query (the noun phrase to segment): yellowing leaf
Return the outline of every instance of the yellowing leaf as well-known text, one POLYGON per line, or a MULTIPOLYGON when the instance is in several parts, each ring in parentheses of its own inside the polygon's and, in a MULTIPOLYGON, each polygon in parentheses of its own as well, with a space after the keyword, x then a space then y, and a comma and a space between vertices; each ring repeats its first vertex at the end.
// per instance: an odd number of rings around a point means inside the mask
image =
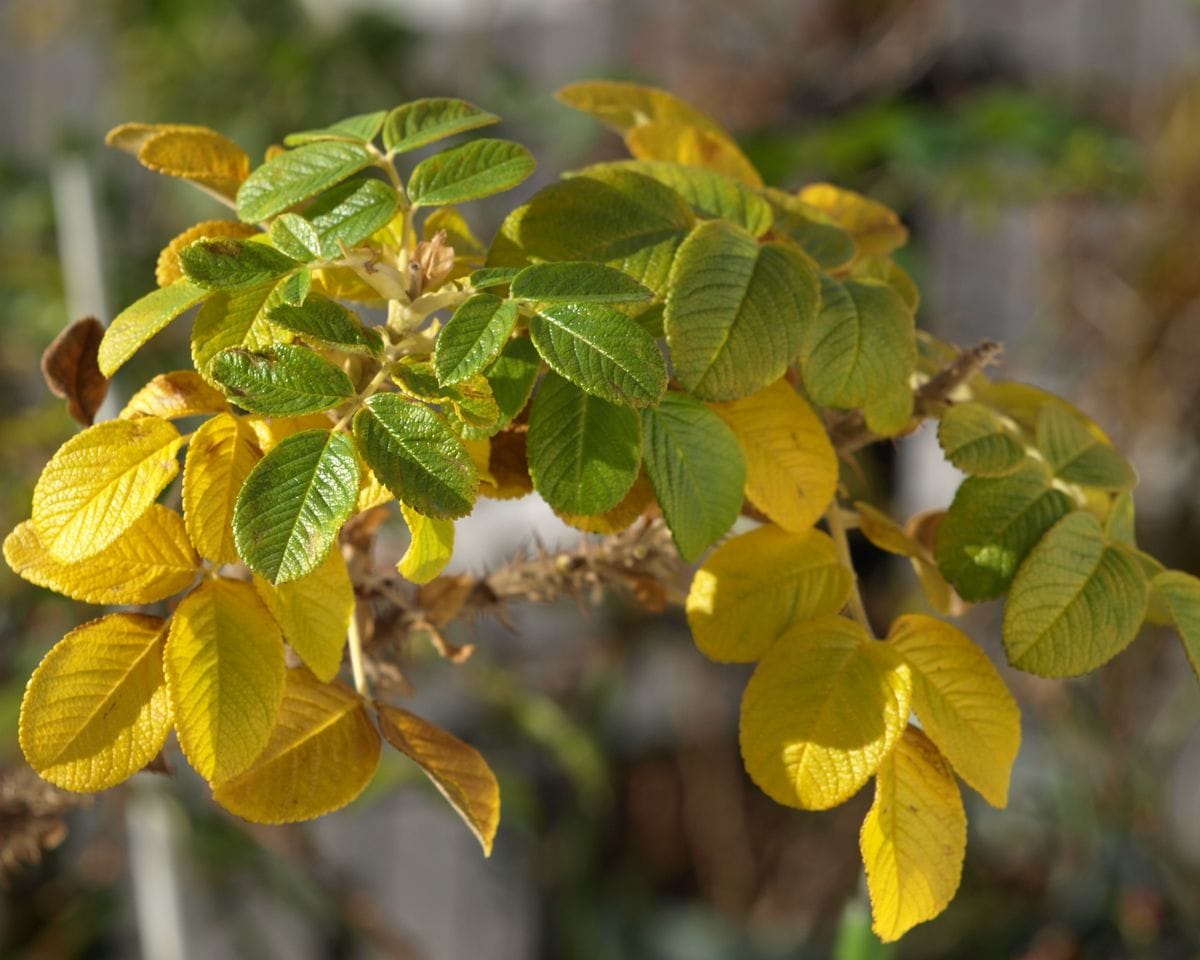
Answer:
POLYGON ((855 192, 824 183, 806 185, 799 193, 800 199, 826 213, 851 235, 857 245, 860 256, 886 256, 907 242, 908 232, 895 212, 882 204, 855 192))
POLYGON ((311 819, 340 808, 354 800, 365 788, 377 770, 382 743, 359 697, 342 683, 322 684, 305 669, 288 670, 278 717, 265 748, 249 768, 230 780, 214 785, 213 798, 228 810, 245 819, 260 823, 278 824, 311 819))
POLYGON ((332 425, 329 419, 323 412, 295 417, 279 417, 251 416, 244 419, 254 432, 260 448, 264 454, 285 438, 304 431, 319 428, 327 429, 332 425))
POLYGON ((246 769, 261 752, 271 732, 280 704, 284 680, 284 655, 280 630, 250 584, 221 578, 204 582, 181 602, 172 619, 164 657, 168 691, 180 746, 193 768, 212 783, 224 781, 246 769))
POLYGON ((169 420, 212 413, 227 411, 229 407, 223 394, 206 383, 200 375, 190 370, 181 370, 158 375, 132 396, 118 416, 123 419, 151 416, 169 420))
POLYGON ((857 623, 836 616, 799 624, 772 645, 759 662, 745 690, 741 707, 740 744, 746 770, 757 785, 779 803, 805 809, 828 809, 845 801, 864 785, 902 735, 908 719, 911 693, 910 669, 890 646, 872 641, 857 623))
POLYGON ((697 646, 709 658, 724 662, 749 662, 761 657, 781 635, 806 621, 838 612, 846 604, 851 588, 851 574, 838 561, 833 541, 825 534, 813 529, 797 534, 772 526, 765 526, 729 540, 716 549, 694 576, 686 603, 687 617, 697 646))
POLYGON ((571 107, 596 117, 621 134, 636 126, 657 121, 674 122, 718 133, 722 130, 711 118, 670 92, 651 86, 622 81, 594 80, 570 84, 557 91, 556 98, 571 107))
POLYGON ((625 529, 631 525, 655 502, 653 488, 643 469, 626 495, 615 507, 605 513, 585 516, 581 515, 557 514, 566 524, 582 531, 604 535, 610 535, 625 529))
POLYGON ((201 425, 190 443, 184 470, 182 501, 189 536, 201 555, 216 564, 230 564, 240 562, 233 538, 231 520, 236 499, 249 472, 261 457, 253 430, 243 420, 228 413, 222 413, 211 418, 201 425))
POLYGON ((323 564, 305 578, 273 586, 258 576, 253 581, 259 595, 282 628, 284 637, 313 673, 324 682, 332 681, 339 671, 355 601, 353 588, 341 551, 335 548, 331 550, 323 564))
POLYGON ((860 840, 873 914, 873 930, 885 943, 897 940, 912 927, 943 912, 958 888, 966 845, 966 819, 958 786, 949 765, 928 738, 910 726, 892 753, 881 764, 877 778, 875 800, 863 823, 860 840))
POLYGON ((159 752, 171 728, 171 714, 163 678, 162 657, 166 625, 160 618, 130 614, 113 614, 75 628, 50 650, 31 677, 21 707, 19 734, 21 748, 31 766, 45 779, 61 788, 81 792, 94 792, 114 786, 140 770, 159 752))
POLYGON ((887 639, 911 667, 913 687, 912 706, 924 730, 966 782, 996 807, 1006 807, 1011 769, 1020 744, 1020 711, 992 662, 966 635, 952 625, 924 615, 914 614, 897 618, 887 639))
POLYGON ((781 379, 770 386, 740 400, 712 405, 712 409, 730 426, 742 447, 747 463, 746 495, 754 505, 779 526, 795 532, 806 531, 824 514, 835 492, 838 476, 836 455, 821 422, 808 404, 785 380, 781 379))
POLYGON ((77 434, 60 447, 43 470, 33 493, 32 523, 42 544, 55 559, 71 563, 97 554, 130 527, 144 513, 179 470, 176 455, 183 441, 177 430, 164 419, 145 417, 133 420, 116 420, 100 423, 77 434))
POLYGON ((156 265, 156 281, 159 287, 165 287, 184 277, 180 264, 179 253, 195 241, 204 238, 219 238, 223 237, 246 238, 254 235, 259 232, 254 226, 235 221, 223 220, 210 220, 196 224, 174 237, 160 253, 156 265))
POLYGON ((56 560, 43 546, 30 522, 19 524, 6 539, 3 548, 5 559, 14 572, 26 580, 82 602, 104 605, 144 604, 157 602, 182 591, 193 582, 200 562, 187 536, 183 520, 178 513, 154 503, 129 529, 97 554, 80 561, 67 563, 56 560))
POLYGON ((356 514, 364 512, 387 503, 394 499, 394 495, 383 485, 369 468, 363 465, 360 477, 360 486, 354 512, 356 514))
POLYGON ((483 756, 474 748, 444 730, 409 712, 399 708, 377 703, 380 727, 388 742, 418 764, 479 840, 486 856, 490 856, 500 816, 500 793, 496 778, 483 756))
POLYGON ((136 155, 138 160, 149 169, 170 176, 189 179, 225 199, 235 200, 238 187, 250 172, 250 163, 245 151, 235 143, 217 132, 203 127, 165 126, 142 141, 136 155))
POLYGON ((712 169, 752 186, 763 186, 761 175, 733 140, 724 132, 703 129, 678 122, 658 121, 633 127, 625 135, 626 144, 633 156, 643 160, 671 162, 712 169))
POLYGON ((860 501, 854 505, 859 517, 859 528, 864 535, 874 546, 889 553, 912 558, 921 557, 924 552, 921 546, 897 523, 891 517, 867 503, 860 501))
POLYGON ((411 534, 411 541, 408 548, 397 565, 397 570, 403 577, 417 584, 425 584, 437 577, 446 567, 453 555, 455 529, 453 520, 428 517, 405 504, 401 504, 401 512, 411 534))

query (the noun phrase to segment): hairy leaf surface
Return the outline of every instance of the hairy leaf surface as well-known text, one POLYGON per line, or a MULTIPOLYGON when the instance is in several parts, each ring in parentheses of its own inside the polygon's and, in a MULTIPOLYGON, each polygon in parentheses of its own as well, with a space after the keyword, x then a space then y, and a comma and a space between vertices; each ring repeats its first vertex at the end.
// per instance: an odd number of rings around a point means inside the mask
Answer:
POLYGON ((499 353, 508 339, 518 319, 517 304, 487 293, 479 293, 469 298, 458 307, 438 335, 433 356, 434 368, 439 381, 444 384, 457 383, 483 370, 499 353))
POLYGON ((232 529, 232 518, 237 497, 248 475, 261 456, 252 428, 244 421, 229 414, 218 414, 202 424, 190 442, 184 468, 182 502, 188 534, 200 555, 215 564, 230 564, 239 562, 232 529))
POLYGON ((454 204, 476 199, 507 190, 518 185, 533 173, 536 163, 529 151, 519 144, 506 140, 482 138, 449 149, 424 160, 414 169, 408 183, 409 198, 414 207, 454 204))
POLYGON ((365 144, 345 141, 321 141, 304 145, 275 156, 250 174, 237 190, 237 208, 240 219, 247 222, 263 221, 310 197, 322 192, 371 165, 375 158, 365 144))
POLYGON ((327 410, 354 397, 355 389, 348 376, 338 367, 306 347, 287 344, 275 344, 258 353, 239 348, 226 349, 214 357, 210 369, 211 377, 222 385, 233 402, 247 411, 274 416, 295 416, 327 410))

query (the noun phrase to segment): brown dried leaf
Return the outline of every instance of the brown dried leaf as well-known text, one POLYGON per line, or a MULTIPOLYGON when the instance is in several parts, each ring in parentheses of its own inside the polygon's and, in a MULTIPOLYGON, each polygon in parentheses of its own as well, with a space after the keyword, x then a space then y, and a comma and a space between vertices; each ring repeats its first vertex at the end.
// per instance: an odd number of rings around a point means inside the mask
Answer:
POLYGON ((418 605, 425 611, 425 619, 435 627, 443 627, 459 616, 477 584, 475 579, 466 575, 442 576, 423 586, 417 592, 418 605))
POLYGON ((44 853, 57 847, 65 840, 68 830, 63 814, 79 807, 90 805, 92 797, 65 792, 43 781, 28 766, 15 766, 0 770, 0 882, 23 864, 30 865, 38 863, 44 853))
POLYGON ((428 290, 435 287, 451 273, 454 267, 455 257, 455 249, 447 244, 447 234, 444 229, 439 231, 428 241, 423 240, 417 244, 414 255, 415 262, 419 265, 421 273, 420 291, 428 290))
POLYGON ((42 354, 41 367, 44 378, 51 393, 68 401, 68 413, 83 426, 92 426, 95 414, 107 395, 109 382, 100 371, 97 359, 99 346, 104 334, 104 326, 94 317, 85 317, 76 321, 62 331, 42 354))

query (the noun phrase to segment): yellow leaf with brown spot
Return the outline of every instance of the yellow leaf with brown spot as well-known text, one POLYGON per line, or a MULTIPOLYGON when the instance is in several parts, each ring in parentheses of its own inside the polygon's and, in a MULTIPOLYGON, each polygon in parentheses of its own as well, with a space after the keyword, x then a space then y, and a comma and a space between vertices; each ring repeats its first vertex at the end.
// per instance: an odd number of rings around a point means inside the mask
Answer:
POLYGON ((281 704, 267 744, 251 766, 233 778, 214 786, 213 798, 230 812, 256 823, 278 824, 313 819, 349 804, 365 789, 379 765, 381 740, 358 694, 341 683, 323 684, 304 668, 288 670, 281 704))
POLYGON ((235 200, 238 188, 250 173, 250 160, 244 150, 231 140, 213 130, 204 127, 186 128, 169 126, 151 134, 141 144, 136 156, 140 163, 150 169, 169 176, 188 179, 228 200, 235 200))
POLYGON ((355 606, 354 590, 341 551, 335 547, 320 566, 307 577, 273 586, 260 577, 254 577, 255 588, 283 631, 284 637, 318 679, 328 682, 335 678, 340 668, 350 622, 355 606))
POLYGON ((222 412, 204 422, 198 429, 189 445, 184 470, 182 500, 188 533, 199 554, 215 564, 232 564, 240 562, 233 537, 231 522, 237 497, 250 471, 261 458, 254 432, 242 419, 222 412))
POLYGON ((403 709, 379 703, 377 707, 381 730, 389 743, 418 764, 479 840, 485 855, 490 856, 500 817, 500 796, 498 782, 489 765, 477 750, 446 731, 403 709))
POLYGON ((159 287, 165 287, 184 277, 180 264, 179 252, 199 239, 228 237, 237 238, 248 238, 260 232, 254 226, 236 221, 222 220, 210 220, 196 224, 174 237, 160 253, 156 265, 156 281, 159 287))
POLYGON ((82 431, 63 444, 44 468, 34 490, 31 521, 41 543, 56 560, 75 563, 100 552, 134 524, 180 470, 176 457, 184 439, 167 420, 147 416, 139 419, 106 421, 82 431))
POLYGON ((903 734, 908 718, 911 694, 910 668, 891 647, 872 640, 858 623, 839 617, 827 617, 801 624, 775 642, 760 660, 743 694, 740 725, 740 746, 746 769, 754 783, 777 802, 802 809, 829 809, 849 799, 868 781, 903 734))
POLYGON ((885 942, 896 941, 914 926, 941 914, 958 889, 966 845, 966 819, 960 792, 949 764, 933 743, 916 728, 910 727, 878 770, 874 802, 864 821, 860 836, 860 847, 866 871, 873 916, 872 930, 885 942))
POLYGON ((190 370, 180 370, 158 375, 133 395, 118 416, 123 419, 151 416, 169 420, 228 411, 229 407, 223 394, 205 382, 199 374, 190 370))
POLYGON ((89 622, 68 633, 47 654, 30 678, 20 710, 19 741, 27 761, 44 779, 66 790, 92 792, 115 786, 143 768, 161 749, 171 728, 171 713, 164 682, 162 660, 167 623, 157 617, 120 613, 89 622))

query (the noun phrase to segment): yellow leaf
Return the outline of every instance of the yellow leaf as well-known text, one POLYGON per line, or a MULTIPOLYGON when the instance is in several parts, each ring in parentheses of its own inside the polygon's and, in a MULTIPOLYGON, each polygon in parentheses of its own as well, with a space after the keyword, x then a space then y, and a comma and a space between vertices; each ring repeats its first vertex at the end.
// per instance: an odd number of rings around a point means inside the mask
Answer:
POLYGON ((921 557, 924 552, 921 546, 895 521, 885 513, 862 501, 858 501, 853 505, 859 516, 859 529, 872 544, 883 551, 905 557, 921 557))
POLYGON ((234 542, 231 521, 236 500, 248 474, 261 457, 253 431, 242 419, 222 412, 204 422, 197 430, 189 446, 184 471, 182 496, 184 515, 189 535, 198 552, 215 564, 232 564, 240 561, 234 542))
POLYGON ((211 783, 222 782, 248 768, 267 743, 279 709, 284 681, 284 655, 280 630, 250 584, 221 578, 204 582, 181 602, 173 617, 165 651, 165 673, 180 746, 193 768, 211 783))
POLYGON ((91 793, 117 785, 144 767, 161 749, 171 728, 171 713, 164 683, 162 661, 166 623, 157 617, 120 613, 98 619, 73 630, 49 651, 31 677, 20 709, 19 742, 29 764, 45 779, 63 789, 91 793))
POLYGON ((721 127, 705 114, 671 93, 655 87, 623 81, 596 80, 573 83, 557 91, 556 98, 571 107, 594 116, 621 134, 634 127, 657 121, 674 122, 717 133, 723 133, 721 127))
POLYGON ((165 125, 160 129, 151 133, 142 141, 136 155, 140 163, 152 170, 170 176, 188 179, 210 190, 224 199, 235 201, 239 185, 248 176, 250 169, 249 157, 237 144, 213 130, 203 127, 186 127, 179 125, 165 125))
POLYGON ((928 738, 910 726, 896 747, 879 768, 874 802, 864 821, 860 836, 860 847, 866 871, 873 916, 873 930, 885 943, 897 940, 912 927, 941 913, 952 899, 959 885, 966 844, 966 819, 959 790, 949 765, 928 738))
POLYGON ((529 473, 526 446, 526 434, 523 429, 507 428, 490 439, 489 456, 486 473, 481 472, 480 495, 492 499, 504 500, 521 498, 532 492, 533 486, 529 473))
POLYGON ((180 469, 176 456, 184 440, 168 421, 150 416, 131 420, 114 420, 100 423, 77 434, 60 447, 43 470, 33 493, 32 523, 41 542, 55 559, 71 563, 97 554, 128 529, 145 512, 180 469))
POLYGON ((342 299, 371 304, 381 304, 385 302, 384 297, 373 287, 364 280, 350 267, 324 267, 312 270, 311 291, 335 299, 342 299))
POLYGON ((895 212, 878 202, 855 192, 824 183, 815 183, 804 187, 799 193, 799 198, 829 215, 853 238, 858 247, 860 256, 886 256, 907 242, 908 232, 895 212))
POLYGON ((315 818, 349 804, 364 790, 376 771, 381 753, 381 741, 358 695, 341 683, 323 684, 302 667, 288 671, 277 721, 265 748, 250 767, 237 776, 213 787, 214 799, 232 813, 255 823, 281 824, 315 818))
POLYGON ((411 541, 408 548, 397 565, 397 572, 413 583, 426 584, 443 572, 453 555, 455 529, 453 521, 425 516, 405 504, 401 504, 401 512, 411 534, 411 541))
POLYGON ((746 494, 752 503, 775 523, 794 532, 806 531, 823 515, 833 497, 838 479, 838 462, 827 434, 811 406, 782 378, 762 391, 730 403, 712 404, 712 408, 732 429, 743 449, 747 466, 746 494))
POLYGON ((187 536, 183 520, 178 513, 154 503, 129 529, 97 554, 75 563, 60 563, 44 549, 30 521, 18 525, 6 539, 3 548, 5 560, 18 575, 30 582, 82 602, 104 605, 145 604, 157 602, 182 591, 193 582, 200 562, 187 536))
POLYGON ((870 639, 860 625, 841 617, 827 617, 799 625, 771 646, 758 664, 746 688, 741 707, 740 745, 747 772, 760 788, 779 803, 805 809, 827 809, 846 801, 865 784, 902 735, 908 718, 911 692, 910 669, 893 649, 870 639))
POLYGON ((359 490, 354 512, 358 514, 390 502, 394 497, 390 490, 380 482, 372 470, 363 463, 361 470, 359 490))
POLYGON ((488 763, 477 750, 446 731, 403 709, 377 703, 381 731, 391 745, 417 763, 464 821, 481 843, 485 856, 490 856, 500 817, 500 795, 497 780, 488 763))
POLYGON ((913 687, 912 706, 924 730, 964 779, 995 807, 1006 807, 1011 769, 1020 745, 1020 713, 1015 701, 990 660, 967 636, 950 624, 925 615, 911 614, 896 619, 887 639, 911 667, 913 687))
POLYGON ((184 277, 180 264, 179 253, 193 242, 203 238, 218 238, 222 237, 243 238, 251 237, 259 232, 254 226, 235 221, 221 220, 210 220, 196 224, 174 237, 160 253, 156 264, 156 282, 159 287, 165 287, 184 277))
POLYGON ((123 419, 151 416, 169 420, 212 413, 227 411, 229 407, 223 394, 206 383, 198 373, 190 370, 181 370, 158 375, 151 380, 131 398, 118 416, 123 419))
POLYGON ((709 658, 722 662, 748 662, 760 658, 779 637, 801 623, 838 612, 846 604, 851 588, 851 574, 839 563, 833 541, 825 534, 813 529, 797 534, 772 526, 764 526, 723 543, 694 575, 686 604, 687 618, 698 648, 709 658))
POLYGON ((213 132, 208 128, 200 125, 184 124, 162 124, 138 122, 128 122, 111 129, 105 136, 106 145, 123 151, 136 158, 141 150, 151 138, 167 131, 194 133, 213 132))
POLYGON ((245 423, 253 430, 260 449, 265 454, 278 442, 297 433, 312 429, 328 429, 333 425, 325 414, 318 413, 292 417, 277 417, 253 416, 244 418, 245 423))
POLYGON ((602 514, 583 516, 558 513, 557 515, 568 525, 585 532, 608 535, 624 530, 634 523, 655 501, 653 488, 644 469, 639 474, 633 485, 620 502, 610 510, 602 514))
POLYGON ((306 577, 274 586, 256 575, 254 583, 259 595, 282 628, 284 637, 313 673, 323 682, 332 681, 339 671, 350 622, 355 606, 355 595, 342 554, 337 548, 330 550, 324 563, 306 577))
POLYGON ((763 182, 758 172, 733 139, 722 132, 715 132, 673 122, 652 122, 630 129, 625 136, 625 142, 632 155, 640 160, 669 162, 708 168, 754 187, 761 187, 763 182))

